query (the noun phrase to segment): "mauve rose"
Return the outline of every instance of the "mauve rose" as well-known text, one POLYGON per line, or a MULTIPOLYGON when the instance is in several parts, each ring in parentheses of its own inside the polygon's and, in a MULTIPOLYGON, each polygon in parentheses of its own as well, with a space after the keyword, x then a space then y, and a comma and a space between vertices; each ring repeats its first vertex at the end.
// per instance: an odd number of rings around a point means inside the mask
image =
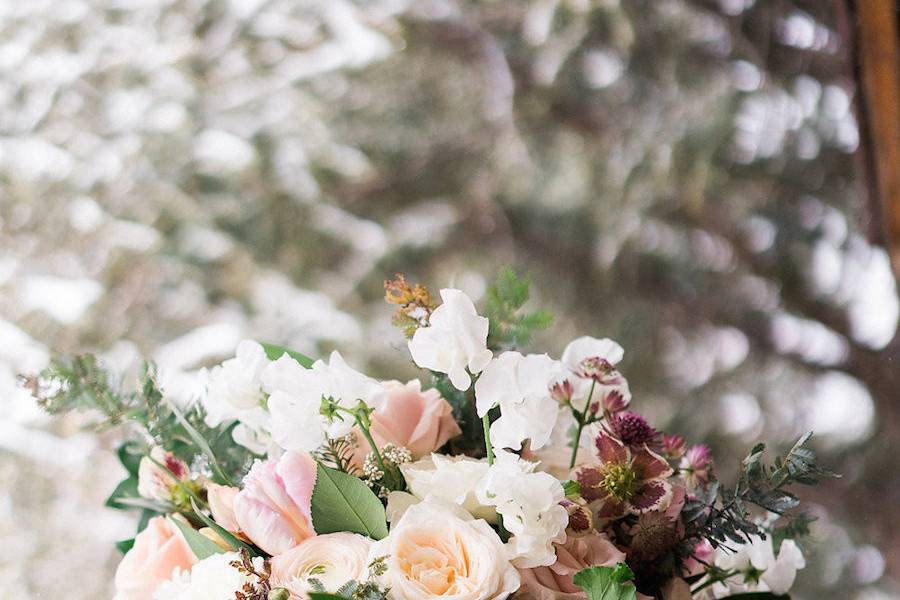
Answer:
POLYGON ((256 462, 244 480, 242 490, 235 495, 233 505, 235 521, 244 535, 266 552, 273 555, 285 552, 306 539, 315 535, 311 522, 310 503, 316 479, 316 463, 304 452, 287 452, 279 458, 256 462))
MULTIPOLYGON (((384 382, 385 402, 370 416, 371 424, 370 431, 377 445, 381 447, 388 443, 408 448, 416 460, 438 449, 451 439, 462 433, 452 414, 452 408, 436 389, 429 389, 422 392, 420 380, 413 380, 405 384, 395 381, 384 382)), ((360 443, 357 459, 361 461, 370 449, 365 439, 358 435, 360 443)))
POLYGON ((583 569, 594 566, 613 566, 625 560, 625 554, 616 548, 604 534, 594 531, 581 535, 569 534, 567 540, 562 544, 555 544, 558 560, 551 566, 520 570, 523 585, 535 600, 585 600, 587 596, 584 591, 573 583, 573 576, 583 569))
POLYGON ((148 523, 147 527, 136 536, 134 545, 122 559, 115 574, 116 600, 151 600, 155 589, 161 582, 171 579, 174 569, 189 570, 198 560, 174 524, 164 517, 154 517, 148 523))

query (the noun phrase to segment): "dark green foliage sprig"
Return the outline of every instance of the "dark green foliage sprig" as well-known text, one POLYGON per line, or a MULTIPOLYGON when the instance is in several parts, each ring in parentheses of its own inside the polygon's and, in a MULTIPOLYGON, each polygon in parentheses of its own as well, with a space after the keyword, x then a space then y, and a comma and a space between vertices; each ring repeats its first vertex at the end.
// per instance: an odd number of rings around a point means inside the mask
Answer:
POLYGON ((723 488, 718 481, 711 482, 706 488, 699 490, 695 498, 686 502, 682 515, 685 525, 687 539, 708 539, 714 547, 727 546, 729 542, 741 544, 749 540, 750 536, 766 537, 767 531, 754 520, 750 509, 754 506, 784 518, 785 522, 774 530, 781 531, 782 540, 789 533, 806 531, 812 519, 804 513, 790 514, 791 510, 798 506, 800 499, 786 488, 794 485, 813 485, 822 478, 839 476, 817 464, 815 453, 806 445, 812 435, 811 431, 803 435, 784 457, 776 456, 771 466, 764 462, 765 444, 757 444, 743 461, 740 477, 733 488, 723 488))
MULTIPOLYGON (((22 377, 23 384, 31 390, 39 405, 50 414, 56 415, 74 411, 91 413, 97 417, 93 424, 100 430, 131 423, 139 427, 145 434, 144 445, 160 445, 189 464, 210 468, 221 482, 238 481, 252 462, 253 456, 247 449, 234 443, 231 436, 232 427, 210 427, 205 424, 205 411, 200 403, 194 401, 182 412, 166 399, 157 382, 156 368, 150 363, 144 364, 134 389, 128 391, 108 372, 93 354, 54 358, 49 366, 36 376, 22 377)), ((139 459, 148 448, 141 448, 142 443, 131 443, 127 452, 139 459)))
POLYGON ((549 311, 541 309, 530 312, 521 312, 530 297, 530 277, 520 276, 510 268, 506 268, 499 274, 495 283, 487 291, 487 301, 484 314, 490 321, 488 347, 495 350, 507 350, 528 345, 534 333, 549 327, 553 321, 553 315, 549 311))

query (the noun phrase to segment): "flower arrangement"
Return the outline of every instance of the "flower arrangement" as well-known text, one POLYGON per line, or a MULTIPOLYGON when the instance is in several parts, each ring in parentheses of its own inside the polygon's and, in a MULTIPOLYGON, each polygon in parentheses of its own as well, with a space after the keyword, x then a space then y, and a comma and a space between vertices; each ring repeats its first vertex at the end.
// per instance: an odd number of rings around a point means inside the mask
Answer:
POLYGON ((806 434, 784 455, 768 463, 762 443, 751 449, 734 484, 720 485, 709 448, 656 430, 633 406, 628 382, 618 367, 625 353, 615 341, 582 336, 568 344, 560 359, 516 351, 552 321, 546 311, 527 312, 528 281, 507 270, 489 291, 483 317, 462 290, 441 289, 439 302, 423 285, 410 286, 402 276, 385 284, 387 301, 396 306, 394 323, 404 331, 413 362, 428 373, 411 382, 377 381, 352 368, 338 352, 317 361, 282 347, 245 340, 234 357, 206 372, 203 396, 185 406, 166 399, 149 364, 135 390, 122 390, 91 355, 56 360, 40 375, 23 379, 49 413, 90 409, 104 426, 128 424, 129 439, 118 450, 129 475, 108 499, 109 507, 140 512, 136 538, 119 543, 124 556, 115 575, 116 600, 419 600, 447 598, 457 600, 604 600, 785 597, 804 561, 800 540, 811 522, 789 487, 833 475, 817 465, 806 434))

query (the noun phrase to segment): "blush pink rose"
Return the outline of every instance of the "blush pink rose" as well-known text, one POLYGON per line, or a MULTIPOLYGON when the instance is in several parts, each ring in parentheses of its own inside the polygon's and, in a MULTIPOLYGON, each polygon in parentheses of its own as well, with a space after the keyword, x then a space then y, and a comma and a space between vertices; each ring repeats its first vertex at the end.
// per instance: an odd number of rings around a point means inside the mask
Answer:
POLYGON ((198 560, 174 524, 164 517, 155 517, 148 522, 147 527, 136 536, 134 545, 123 558, 118 567, 115 576, 116 600, 151 600, 155 589, 161 582, 171 579, 174 569, 189 570, 198 560))
POLYGON ((594 531, 581 535, 569 534, 564 544, 556 544, 557 561, 553 565, 519 570, 523 584, 535 600, 586 600, 586 593, 572 581, 574 575, 583 569, 594 566, 613 566, 625 560, 625 554, 616 548, 604 534, 594 531))
MULTIPOLYGON (((420 380, 413 380, 405 384, 395 381, 390 381, 383 383, 386 393, 385 400, 379 409, 372 413, 370 431, 379 448, 388 442, 409 449, 415 459, 425 456, 438 449, 451 439, 461 434, 461 430, 452 415, 452 407, 434 388, 422 392, 420 380)), ((368 444, 361 438, 360 450, 363 456, 369 452, 368 444)))
POLYGON ((241 532, 254 543, 266 552, 273 555, 285 552, 306 539, 315 535, 311 522, 310 506, 312 494, 316 479, 316 464, 308 454, 300 452, 287 452, 279 458, 256 462, 244 480, 243 489, 234 496, 233 503, 234 518, 241 532))

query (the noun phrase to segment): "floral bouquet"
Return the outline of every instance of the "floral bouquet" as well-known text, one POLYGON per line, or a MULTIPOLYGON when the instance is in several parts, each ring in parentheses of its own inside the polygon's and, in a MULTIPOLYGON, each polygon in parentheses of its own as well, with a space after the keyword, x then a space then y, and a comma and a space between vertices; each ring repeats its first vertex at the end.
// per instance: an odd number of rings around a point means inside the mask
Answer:
POLYGON ((394 322, 404 330, 413 362, 426 371, 420 381, 378 381, 355 370, 337 352, 317 361, 282 347, 245 340, 234 357, 206 372, 204 394, 186 406, 167 399, 149 365, 135 390, 124 391, 91 355, 56 360, 41 375, 24 379, 43 407, 54 413, 84 408, 102 416, 101 425, 127 424, 130 436, 118 453, 129 474, 109 498, 108 507, 140 512, 137 537, 118 544, 125 554, 114 577, 117 600, 429 600, 576 599, 603 600, 785 597, 804 561, 798 541, 813 519, 795 510, 799 500, 786 488, 832 475, 817 465, 804 435, 787 454, 768 463, 761 443, 744 459, 737 482, 720 486, 707 445, 688 445, 682 436, 661 433, 631 407, 629 384, 617 367, 625 351, 613 340, 581 337, 568 344, 560 359, 515 351, 552 320, 545 311, 525 312, 529 283, 508 270, 488 292, 483 317, 460 289, 440 290, 440 305, 427 289, 398 278, 385 284, 387 301, 397 306, 394 322))

